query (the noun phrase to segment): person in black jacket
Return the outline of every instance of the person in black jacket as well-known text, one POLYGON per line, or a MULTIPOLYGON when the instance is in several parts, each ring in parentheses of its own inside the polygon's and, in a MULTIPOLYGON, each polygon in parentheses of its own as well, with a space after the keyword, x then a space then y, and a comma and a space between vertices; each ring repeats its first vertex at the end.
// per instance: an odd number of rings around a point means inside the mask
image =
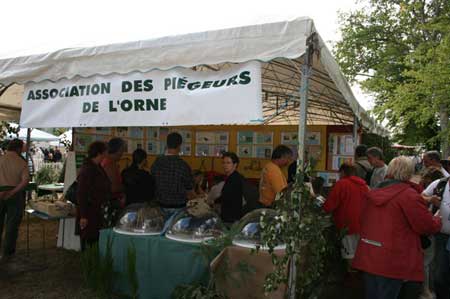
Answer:
POLYGON ((154 181, 152 177, 149 172, 144 169, 147 161, 147 154, 144 150, 140 149, 136 149, 132 155, 132 162, 131 166, 127 168, 122 171, 122 179, 125 189, 126 201, 127 205, 135 203, 142 203, 150 201, 154 199, 155 186, 154 181))
POLYGON ((234 152, 224 152, 222 156, 223 166, 224 172, 226 177, 224 185, 222 189, 221 196, 216 200, 221 203, 221 218, 226 223, 232 223, 239 220, 242 216, 243 200, 243 192, 244 182, 245 178, 236 170, 239 164, 239 158, 234 152))

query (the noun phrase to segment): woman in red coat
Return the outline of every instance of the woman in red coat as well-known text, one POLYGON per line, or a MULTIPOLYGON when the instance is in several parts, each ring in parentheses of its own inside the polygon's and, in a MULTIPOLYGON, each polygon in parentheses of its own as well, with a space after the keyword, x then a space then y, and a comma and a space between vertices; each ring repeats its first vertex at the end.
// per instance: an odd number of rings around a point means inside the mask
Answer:
POLYGON ((341 253, 343 258, 349 260, 349 265, 354 256, 359 238, 360 228, 360 218, 362 205, 365 195, 368 193, 369 189, 365 181, 356 175, 356 168, 352 165, 345 163, 339 167, 340 178, 331 191, 324 204, 323 209, 328 213, 332 212, 336 227, 340 230, 347 229, 346 234, 342 241, 342 246, 341 253))
POLYGON ((433 234, 439 231, 441 227, 441 221, 439 217, 434 217, 428 210, 420 195, 411 185, 409 181, 414 171, 413 163, 409 158, 401 156, 392 160, 388 167, 386 178, 377 188, 369 192, 363 206, 361 217, 361 228, 360 239, 353 263, 353 267, 364 272, 364 276, 367 299, 385 299, 406 298, 410 299, 419 298, 421 291, 421 283, 424 279, 423 253, 419 236, 433 234), (402 289, 402 297, 398 296, 402 289))
POLYGON ((105 158, 107 151, 107 147, 104 142, 96 141, 89 146, 88 152, 88 156, 81 168, 77 179, 78 183, 77 192, 77 200, 79 204, 77 210, 77 219, 79 224, 81 245, 83 251, 87 245, 91 246, 99 241, 99 231, 102 227, 102 222, 103 218, 102 211, 102 205, 110 199, 111 195, 111 182, 103 169, 100 165, 101 161, 105 158))

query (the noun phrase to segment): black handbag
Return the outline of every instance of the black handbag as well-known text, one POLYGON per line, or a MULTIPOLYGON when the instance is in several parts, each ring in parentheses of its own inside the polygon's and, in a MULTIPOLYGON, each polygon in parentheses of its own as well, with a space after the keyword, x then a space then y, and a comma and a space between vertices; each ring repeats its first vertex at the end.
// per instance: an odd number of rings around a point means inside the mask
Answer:
POLYGON ((74 181, 69 187, 66 192, 64 196, 66 200, 67 200, 75 205, 78 205, 77 196, 77 189, 78 185, 77 181, 74 181))

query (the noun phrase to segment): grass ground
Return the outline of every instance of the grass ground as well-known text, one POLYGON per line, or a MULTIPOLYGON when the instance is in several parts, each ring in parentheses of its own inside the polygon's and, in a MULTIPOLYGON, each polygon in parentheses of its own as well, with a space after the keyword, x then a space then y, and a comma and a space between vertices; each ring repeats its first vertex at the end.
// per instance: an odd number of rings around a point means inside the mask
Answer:
POLYGON ((51 299, 78 298, 88 299, 95 298, 91 291, 83 287, 80 265, 80 257, 78 253, 56 248, 57 222, 45 221, 46 235, 46 250, 42 250, 42 220, 36 219, 30 219, 30 250, 27 257, 26 242, 26 220, 25 218, 20 228, 17 252, 16 257, 6 264, 0 265, 0 298, 5 299, 51 299))

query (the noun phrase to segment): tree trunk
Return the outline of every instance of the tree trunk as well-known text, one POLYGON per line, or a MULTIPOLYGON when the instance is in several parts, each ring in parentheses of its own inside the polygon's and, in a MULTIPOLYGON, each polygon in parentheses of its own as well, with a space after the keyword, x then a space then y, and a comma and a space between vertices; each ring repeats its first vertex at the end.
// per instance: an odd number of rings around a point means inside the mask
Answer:
POLYGON ((450 156, 449 153, 450 152, 449 145, 449 134, 448 130, 449 118, 449 109, 447 105, 445 104, 441 104, 440 107, 439 112, 440 120, 441 132, 445 132, 441 138, 441 144, 442 158, 445 159, 450 156))

